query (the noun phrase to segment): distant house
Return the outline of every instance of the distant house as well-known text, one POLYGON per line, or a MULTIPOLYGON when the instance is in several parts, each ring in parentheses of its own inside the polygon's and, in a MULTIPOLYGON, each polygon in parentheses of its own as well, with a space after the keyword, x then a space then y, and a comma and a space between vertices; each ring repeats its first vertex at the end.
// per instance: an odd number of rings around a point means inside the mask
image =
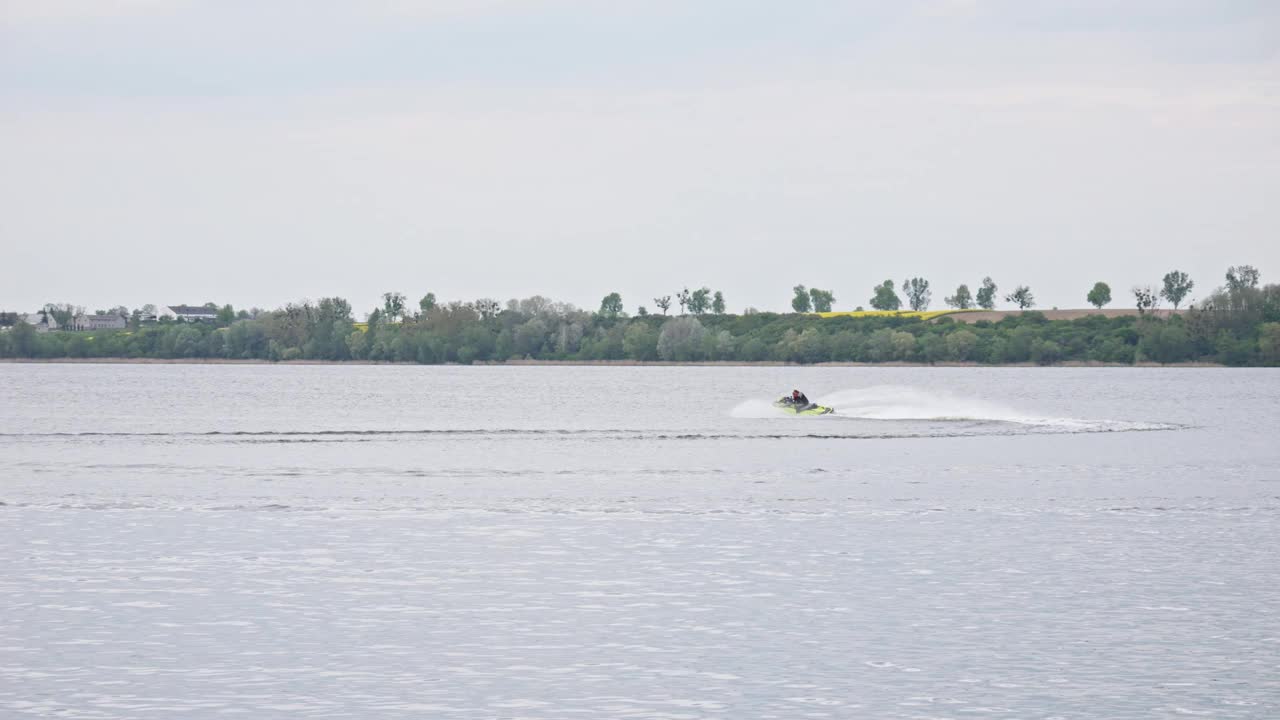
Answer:
POLYGON ((25 322, 33 326, 37 332, 47 332, 59 329, 59 325, 55 318, 49 313, 41 311, 41 312, 26 314, 24 317, 25 322))
POLYGON ((162 308, 159 314, 163 317, 170 317, 175 320, 188 322, 217 321, 217 310, 203 306, 172 305, 162 308))
POLYGON ((125 329, 128 323, 127 319, 121 315, 107 313, 109 314, 96 314, 90 315, 80 314, 75 317, 67 329, 78 330, 102 330, 125 329))

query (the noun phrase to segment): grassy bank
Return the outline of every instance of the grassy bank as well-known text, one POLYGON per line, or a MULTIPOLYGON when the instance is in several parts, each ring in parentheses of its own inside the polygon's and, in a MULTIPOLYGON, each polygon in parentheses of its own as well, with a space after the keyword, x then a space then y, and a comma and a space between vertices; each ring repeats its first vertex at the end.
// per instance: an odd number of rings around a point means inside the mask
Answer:
MULTIPOLYGON (((783 361, 752 361, 730 360, 706 361, 576 360, 551 360, 511 359, 504 361, 478 361, 470 364, 479 367, 854 367, 861 368, 926 367, 971 368, 999 367, 1016 368, 1044 367, 1033 362, 994 364, 967 361, 942 361, 931 363, 896 361, 875 362, 830 361, 814 363, 802 363, 783 361)), ((0 364, 125 365, 264 365, 287 366, 413 366, 421 364, 413 361, 331 360, 286 360, 207 358, 81 358, 59 357, 55 358, 0 358, 0 364)), ((1053 366, 1075 368, 1157 367, 1166 368, 1224 368, 1228 366, 1212 362, 1198 362, 1158 363, 1154 362, 1112 363, 1093 361, 1062 361, 1053 366)), ((462 366, 459 362, 442 363, 441 365, 462 366)))

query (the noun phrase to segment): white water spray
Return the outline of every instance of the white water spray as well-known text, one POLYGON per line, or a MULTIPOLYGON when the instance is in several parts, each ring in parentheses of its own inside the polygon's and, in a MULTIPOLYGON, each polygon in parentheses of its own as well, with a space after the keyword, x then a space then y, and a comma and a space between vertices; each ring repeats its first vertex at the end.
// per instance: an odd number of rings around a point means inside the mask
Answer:
MULTIPOLYGON (((955 421, 1011 423, 1065 432, 1096 432, 1134 430, 1168 429, 1174 427, 1162 424, 1111 420, 1086 420, 1035 415, 993 402, 958 396, 945 391, 928 390, 907 386, 875 386, 866 388, 841 390, 813 398, 816 403, 836 408, 836 414, 819 418, 834 420, 845 418, 894 421, 955 421)), ((736 418, 763 418, 792 417, 772 405, 771 400, 753 399, 738 404, 729 413, 736 418)))
POLYGON ((885 420, 981 420, 1011 422, 1026 422, 1032 418, 1011 408, 978 399, 960 397, 944 391, 928 391, 908 386, 876 386, 867 388, 843 390, 821 396, 816 400, 820 404, 835 407, 841 416, 885 420))

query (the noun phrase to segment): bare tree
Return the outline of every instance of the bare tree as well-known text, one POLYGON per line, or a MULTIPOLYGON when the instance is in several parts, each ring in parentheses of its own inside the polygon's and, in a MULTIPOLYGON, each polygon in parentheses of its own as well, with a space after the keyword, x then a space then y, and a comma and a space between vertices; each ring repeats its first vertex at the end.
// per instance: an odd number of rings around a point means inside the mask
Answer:
POLYGON ((1160 296, 1154 288, 1149 286, 1135 286, 1132 291, 1135 297, 1136 306, 1140 314, 1145 315, 1146 311, 1156 309, 1159 304, 1160 296))
POLYGON ((1006 301, 1017 305, 1020 310, 1026 310, 1034 307, 1035 303, 1034 297, 1029 287, 1020 285, 1016 287, 1014 291, 1005 297, 1006 301))
POLYGON ((690 304, 691 296, 690 290, 686 287, 677 294, 677 300, 681 309, 681 315, 684 315, 686 307, 690 304))

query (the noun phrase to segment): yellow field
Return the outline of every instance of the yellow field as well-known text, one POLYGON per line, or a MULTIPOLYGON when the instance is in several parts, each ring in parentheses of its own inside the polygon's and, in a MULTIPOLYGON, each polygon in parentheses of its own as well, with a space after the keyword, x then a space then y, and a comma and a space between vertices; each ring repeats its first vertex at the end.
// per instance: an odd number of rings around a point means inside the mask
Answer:
POLYGON ((891 317, 918 318, 924 320, 929 320, 939 317, 956 313, 977 312, 973 309, 967 310, 947 309, 934 311, 862 311, 828 312, 816 313, 824 318, 843 317, 891 317))

